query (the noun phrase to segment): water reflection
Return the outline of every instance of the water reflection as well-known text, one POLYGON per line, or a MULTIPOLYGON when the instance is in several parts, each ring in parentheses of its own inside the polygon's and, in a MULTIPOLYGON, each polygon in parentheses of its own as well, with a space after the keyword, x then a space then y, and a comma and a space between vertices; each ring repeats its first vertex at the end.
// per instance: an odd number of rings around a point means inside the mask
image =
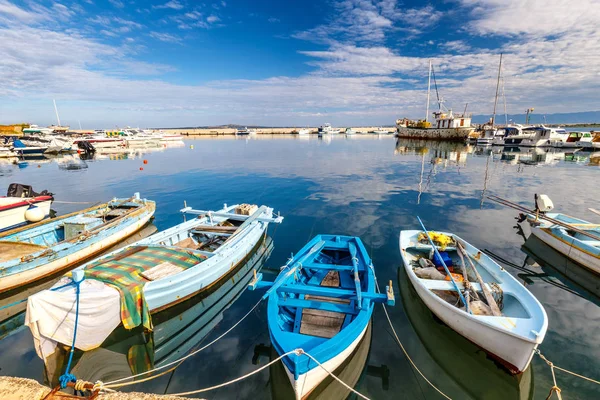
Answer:
MULTIPOLYGON (((107 338, 101 347, 87 352, 77 351, 72 372, 79 378, 93 382, 100 380, 105 382, 138 374, 177 360, 201 346, 205 337, 222 321, 224 311, 230 307, 246 289, 255 269, 259 271, 274 249, 271 237, 267 237, 255 253, 246 263, 232 271, 207 293, 197 296, 163 312, 153 315, 154 331, 145 334, 140 328, 128 331, 121 326, 107 338)), ((58 377, 63 373, 68 355, 67 349, 63 348, 60 352, 55 353, 46 367, 48 385, 55 386, 58 382, 58 377)))

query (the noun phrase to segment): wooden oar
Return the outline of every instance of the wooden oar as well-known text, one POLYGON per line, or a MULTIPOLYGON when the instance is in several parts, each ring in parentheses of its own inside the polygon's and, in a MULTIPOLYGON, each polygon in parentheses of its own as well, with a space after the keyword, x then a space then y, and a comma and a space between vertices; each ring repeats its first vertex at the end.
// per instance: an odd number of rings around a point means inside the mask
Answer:
POLYGON ((465 255, 471 266, 479 283, 480 284, 486 300, 491 309, 493 316, 501 316, 502 314, 496 302, 480 275, 477 269, 473 263, 469 254, 464 248, 461 243, 457 241, 457 249, 465 255))
MULTIPOLYGON (((546 216, 542 214, 539 214, 538 217, 545 220, 557 225, 567 228, 573 231, 596 240, 598 239, 598 237, 584 230, 576 228, 575 226, 563 222, 546 216)), ((528 209, 520 205, 501 198, 497 196, 491 195, 486 196, 492 200, 525 213, 532 214, 536 214, 536 212, 528 209)))
POLYGON ((462 253, 459 251, 457 251, 458 254, 461 262, 461 266, 463 277, 464 282, 466 290, 466 297, 465 295, 466 301, 468 306, 467 309, 470 309, 470 293, 473 292, 475 296, 478 300, 480 298, 479 297, 476 291, 472 291, 472 289, 468 276, 467 272, 466 267, 462 253))
POLYGON ((436 246, 430 236, 422 221, 418 215, 417 218, 428 240, 434 251, 434 253, 439 259, 446 272, 447 275, 450 279, 462 302, 466 308, 468 313, 472 313, 468 309, 468 305, 463 295, 449 270, 438 251, 436 246))
POLYGON ((598 215, 600 215, 600 211, 597 210, 593 208, 588 208, 588 210, 598 215))

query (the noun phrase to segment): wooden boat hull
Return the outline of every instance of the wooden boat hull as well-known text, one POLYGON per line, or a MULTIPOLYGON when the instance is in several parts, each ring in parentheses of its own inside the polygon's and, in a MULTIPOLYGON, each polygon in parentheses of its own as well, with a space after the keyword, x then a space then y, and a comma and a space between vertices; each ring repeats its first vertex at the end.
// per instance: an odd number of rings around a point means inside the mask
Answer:
POLYGON ((573 240, 568 241, 552 232, 553 229, 536 227, 532 227, 531 232, 533 235, 563 255, 597 275, 600 275, 600 257, 598 254, 594 254, 576 245, 578 244, 573 240))
POLYGON ((401 138, 421 139, 430 140, 464 141, 468 139, 470 133, 474 131, 474 127, 450 128, 415 128, 403 126, 397 126, 397 136, 401 138))
POLYGON ((63 251, 42 254, 29 260, 22 261, 17 267, 6 270, 0 278, 0 293, 22 286, 26 285, 74 266, 94 256, 136 232, 148 223, 154 214, 155 208, 155 202, 146 202, 148 203, 129 214, 127 220, 106 228, 99 233, 77 243, 72 247, 63 251))
MULTIPOLYGON (((319 367, 314 368, 303 374, 300 374, 296 380, 293 374, 284 363, 284 367, 287 375, 294 390, 295 395, 298 400, 307 398, 314 389, 330 375, 319 367)), ((334 357, 321 364, 329 371, 333 371, 340 367, 357 348, 365 336, 369 325, 367 325, 354 340, 343 350, 334 357)))
MULTIPOLYGON (((547 316, 540 303, 506 271, 497 266, 504 280, 513 281, 517 286, 504 288, 504 297, 511 296, 517 298, 526 296, 531 308, 524 310, 524 315, 520 317, 498 316, 475 316, 466 312, 443 300, 431 290, 417 277, 410 264, 407 249, 410 244, 408 238, 415 236, 420 231, 402 231, 400 237, 400 250, 406 272, 415 290, 425 305, 441 320, 458 333, 485 350, 489 354, 503 364, 511 373, 516 374, 523 372, 530 364, 534 351, 544 338, 547 327, 547 316)), ((478 254, 482 262, 494 262, 467 242, 461 241, 467 252, 471 254, 478 254)), ((441 232, 442 234, 459 238, 449 233, 441 232)))

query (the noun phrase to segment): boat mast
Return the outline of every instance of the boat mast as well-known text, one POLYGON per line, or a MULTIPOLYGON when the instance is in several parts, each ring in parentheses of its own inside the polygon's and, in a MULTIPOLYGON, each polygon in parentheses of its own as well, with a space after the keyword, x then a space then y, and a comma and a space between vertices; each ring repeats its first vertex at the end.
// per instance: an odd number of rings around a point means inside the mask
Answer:
POLYGON ((55 99, 53 99, 54 106, 57 119, 58 122, 58 126, 61 126, 61 124, 56 104, 55 99))
POLYGON ((498 71, 497 83, 496 92, 495 96, 493 113, 492 120, 492 128, 494 127, 495 121, 496 111, 498 96, 500 81, 501 70, 502 62, 502 52, 500 55, 500 59, 498 71))
POLYGON ((429 111, 430 95, 431 74, 432 68, 432 62, 430 58, 429 63, 428 83, 427 99, 426 110, 426 115, 425 122, 428 122, 429 111))

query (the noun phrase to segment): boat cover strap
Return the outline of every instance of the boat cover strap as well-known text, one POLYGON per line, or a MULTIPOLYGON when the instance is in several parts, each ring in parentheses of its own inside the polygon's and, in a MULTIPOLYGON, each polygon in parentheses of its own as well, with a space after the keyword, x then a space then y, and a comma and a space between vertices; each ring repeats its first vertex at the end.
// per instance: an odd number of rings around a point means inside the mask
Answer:
POLYGON ((140 324, 152 331, 152 322, 150 316, 150 311, 146 303, 143 292, 143 287, 148 280, 140 274, 164 262, 186 269, 198 264, 207 258, 203 255, 177 249, 155 246, 150 247, 142 246, 133 246, 128 250, 118 253, 111 257, 97 261, 85 268, 85 279, 92 279, 100 281, 115 288, 119 291, 121 299, 121 319, 125 329, 132 329, 140 324))

